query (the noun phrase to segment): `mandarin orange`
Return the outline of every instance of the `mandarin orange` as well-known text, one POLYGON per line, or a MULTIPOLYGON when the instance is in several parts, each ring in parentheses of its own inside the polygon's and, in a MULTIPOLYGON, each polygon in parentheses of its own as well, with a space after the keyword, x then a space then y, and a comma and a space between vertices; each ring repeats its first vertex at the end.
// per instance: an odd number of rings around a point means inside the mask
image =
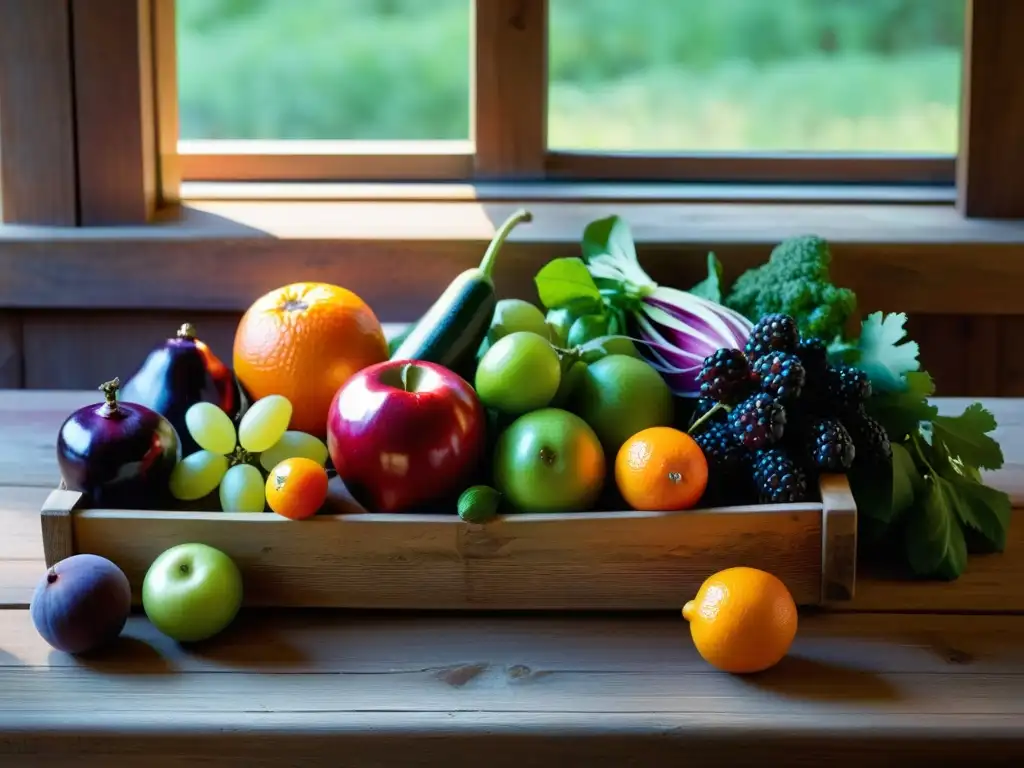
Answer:
POLYGON ((293 520, 302 520, 315 515, 325 502, 328 494, 329 483, 326 471, 319 463, 307 458, 297 457, 282 461, 270 471, 265 488, 267 503, 273 512, 293 520))
POLYGON ((290 284, 269 292, 255 301, 242 318, 236 332, 233 353, 234 373, 255 400, 275 393, 286 397, 294 406, 289 428, 324 438, 331 400, 339 388, 357 371, 388 358, 388 345, 380 323, 370 307, 356 294, 342 287, 325 283, 306 282, 290 284))
POLYGON ((691 508, 698 502, 705 490, 708 479, 708 466, 703 453, 698 444, 686 433, 676 429, 662 426, 642 430, 626 440, 618 452, 615 461, 615 477, 618 488, 624 500, 635 510, 674 511, 691 508))
POLYGON ((720 670, 737 674, 760 672, 778 663, 788 652, 797 632, 798 612, 791 594, 783 582, 773 574, 752 567, 732 567, 715 573, 704 582, 693 600, 685 604, 681 614, 689 623, 692 638, 699 653, 708 663, 720 670))

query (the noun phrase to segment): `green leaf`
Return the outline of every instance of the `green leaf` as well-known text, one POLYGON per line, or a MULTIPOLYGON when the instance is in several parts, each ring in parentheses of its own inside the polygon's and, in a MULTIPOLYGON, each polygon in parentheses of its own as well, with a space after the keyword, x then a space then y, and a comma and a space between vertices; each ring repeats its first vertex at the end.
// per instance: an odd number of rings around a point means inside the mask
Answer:
POLYGON ((616 259, 624 259, 634 263, 638 262, 634 241, 628 223, 620 217, 613 215, 590 223, 585 227, 581 245, 585 261, 600 255, 609 255, 616 259))
POLYGON ((913 505, 916 495, 924 490, 925 481, 917 467, 911 454, 902 444, 892 443, 893 487, 892 520, 899 520, 913 505))
POLYGON ((575 256, 551 260, 535 275, 535 281, 541 303, 548 309, 566 306, 576 302, 590 301, 601 302, 601 295, 584 262, 575 256))
POLYGON ((722 291, 721 280, 723 269, 721 264, 714 253, 709 253, 707 259, 708 277, 703 280, 692 287, 689 292, 695 295, 720 304, 722 300, 722 291))
POLYGON ((892 313, 886 316, 881 312, 874 312, 863 321, 859 343, 860 354, 858 365, 870 378, 874 390, 882 392, 899 391, 905 387, 904 374, 919 370, 919 345, 914 341, 904 341, 906 336, 905 325, 908 316, 902 313, 892 313))
POLYGON ((905 541, 909 563, 914 572, 921 576, 953 580, 959 577, 966 566, 967 554, 966 542, 955 512, 956 501, 952 497, 950 485, 941 479, 933 476, 927 482, 922 497, 909 512, 905 529, 905 541))
POLYGON ((891 391, 873 395, 867 402, 866 407, 869 414, 880 422, 893 442, 901 442, 906 436, 916 432, 921 422, 928 422, 937 416, 938 410, 926 400, 934 393, 934 384, 929 373, 921 371, 908 373, 905 377, 905 389, 901 391, 891 391))
POLYGON ((984 542, 986 551, 1001 552, 1005 549, 1008 529, 1012 512, 1012 503, 1008 494, 980 483, 958 476, 950 481, 961 501, 957 508, 958 517, 962 523, 980 534, 984 542))
POLYGON ((913 505, 916 489, 921 487, 924 481, 910 454, 903 445, 896 443, 892 445, 893 461, 880 467, 867 468, 856 463, 849 473, 851 487, 859 512, 883 525, 887 525, 898 520, 913 505))
POLYGON ((932 430, 933 440, 940 440, 950 455, 959 458, 964 464, 986 469, 997 469, 1003 466, 1004 458, 999 443, 986 434, 996 429, 995 417, 979 403, 973 403, 959 417, 937 416, 932 419, 932 430))

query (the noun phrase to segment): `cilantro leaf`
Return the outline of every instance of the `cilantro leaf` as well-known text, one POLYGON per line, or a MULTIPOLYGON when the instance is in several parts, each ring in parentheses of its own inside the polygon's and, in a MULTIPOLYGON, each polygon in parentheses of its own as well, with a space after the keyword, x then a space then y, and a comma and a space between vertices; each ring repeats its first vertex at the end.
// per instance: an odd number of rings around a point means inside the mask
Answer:
POLYGON ((625 260, 638 263, 637 255, 634 242, 629 225, 625 220, 618 216, 613 215, 608 217, 590 222, 584 229, 581 246, 586 262, 600 255, 608 255, 618 260, 625 260))
POLYGON ((967 554, 966 541, 955 511, 956 503, 951 485, 940 477, 931 476, 926 483, 924 493, 909 514, 905 529, 905 541, 909 564, 917 575, 954 580, 961 574, 966 566, 967 554))
POLYGON ((905 325, 908 316, 902 313, 891 313, 886 316, 881 312, 874 312, 863 320, 858 346, 860 351, 858 367, 867 374, 875 391, 884 392, 903 390, 905 384, 903 375, 919 369, 919 345, 911 340, 904 341, 906 336, 905 325))
POLYGON ((914 503, 915 495, 922 488, 924 481, 910 453, 902 444, 892 443, 892 461, 882 467, 869 468, 856 464, 849 472, 849 480, 859 513, 884 525, 898 521, 914 503))
POLYGON ((986 433, 996 430, 996 422, 994 416, 979 403, 973 403, 958 417, 936 416, 932 419, 932 439, 940 441, 951 456, 958 458, 965 464, 987 469, 997 469, 1003 466, 1004 459, 1000 445, 986 433))
POLYGON ((548 309, 562 307, 576 301, 587 300, 600 302, 601 295, 599 290, 583 261, 576 257, 556 258, 546 264, 535 276, 535 282, 541 303, 548 309))
POLYGON ((899 520, 905 512, 912 507, 916 496, 922 491, 925 482, 910 453, 902 444, 894 443, 892 447, 893 483, 892 498, 892 520, 899 520))
POLYGON ((907 373, 905 377, 905 389, 901 391, 888 391, 873 395, 868 401, 866 407, 869 414, 881 423, 893 442, 901 442, 906 436, 916 432, 921 422, 928 422, 935 418, 938 412, 936 407, 928 403, 927 398, 934 394, 934 384, 932 378, 926 371, 907 373))
POLYGON ((721 280, 723 268, 721 264, 714 253, 709 253, 707 259, 708 277, 695 285, 690 289, 689 293, 709 300, 721 304, 722 298, 721 280))
POLYGON ((1008 494, 980 483, 959 476, 949 481, 962 502, 956 509, 961 522, 981 536, 984 546, 977 547, 986 551, 1002 552, 1005 548, 1008 529, 1012 512, 1012 503, 1008 494))

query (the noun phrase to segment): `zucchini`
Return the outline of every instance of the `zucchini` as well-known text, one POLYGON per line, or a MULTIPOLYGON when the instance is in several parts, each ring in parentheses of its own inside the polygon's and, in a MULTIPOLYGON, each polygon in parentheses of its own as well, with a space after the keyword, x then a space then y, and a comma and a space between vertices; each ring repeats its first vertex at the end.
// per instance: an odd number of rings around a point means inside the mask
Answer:
POLYGON ((520 223, 532 221, 532 215, 528 211, 520 209, 508 218, 496 232, 479 266, 464 271, 456 277, 420 320, 414 325, 395 347, 390 356, 390 360, 416 360, 436 363, 458 372, 465 370, 474 363, 476 354, 489 329, 497 302, 495 290, 491 275, 499 252, 512 229, 520 223))

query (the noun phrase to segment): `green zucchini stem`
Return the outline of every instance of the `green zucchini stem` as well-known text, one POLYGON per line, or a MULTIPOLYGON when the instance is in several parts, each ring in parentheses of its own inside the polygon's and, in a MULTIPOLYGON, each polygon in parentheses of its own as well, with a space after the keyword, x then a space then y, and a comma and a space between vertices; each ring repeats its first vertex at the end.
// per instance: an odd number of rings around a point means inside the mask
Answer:
POLYGON ((512 230, 520 223, 532 221, 532 214, 524 209, 519 209, 508 218, 496 232, 479 266, 485 277, 490 278, 499 252, 502 246, 512 230))

